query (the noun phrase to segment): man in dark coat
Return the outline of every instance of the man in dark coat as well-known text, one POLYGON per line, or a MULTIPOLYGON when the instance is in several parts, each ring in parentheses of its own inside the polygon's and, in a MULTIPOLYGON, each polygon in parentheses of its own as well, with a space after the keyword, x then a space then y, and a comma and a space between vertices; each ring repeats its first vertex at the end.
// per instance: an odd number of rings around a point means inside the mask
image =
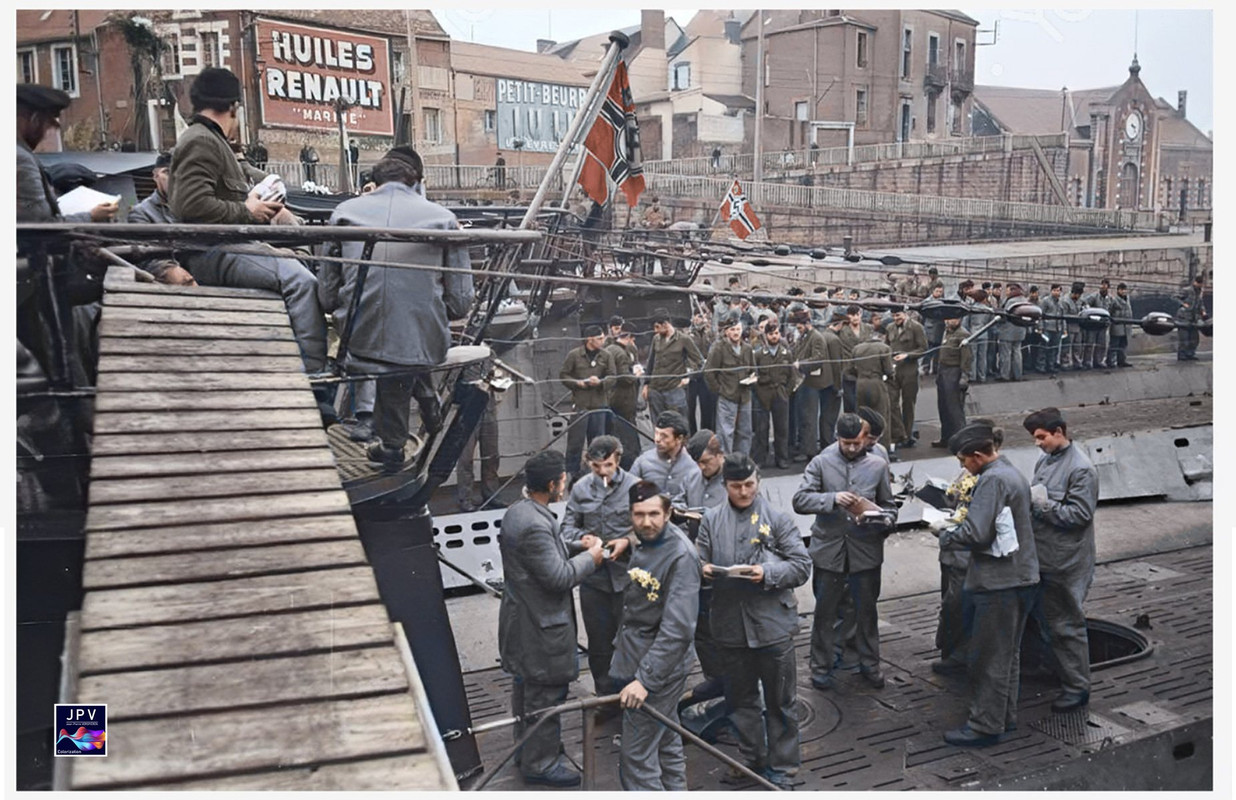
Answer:
POLYGON ((559 372, 559 378, 563 386, 571 392, 574 410, 567 432, 566 457, 568 471, 575 477, 582 473, 581 456, 585 443, 607 432, 610 413, 608 407, 608 394, 616 374, 612 355, 603 347, 604 332, 600 325, 593 324, 584 327, 584 344, 569 351, 559 372))
MULTIPOLYGON (((194 113, 187 130, 179 137, 171 160, 168 193, 174 218, 187 224, 265 224, 291 217, 280 201, 264 200, 253 186, 266 178, 266 174, 238 161, 228 141, 236 127, 240 96, 240 81, 228 69, 208 68, 199 72, 189 91, 194 113)), ((326 325, 317 294, 317 280, 301 261, 271 247, 269 255, 233 252, 226 245, 185 257, 184 264, 200 284, 273 290, 282 294, 307 373, 321 372, 326 366, 326 325)), ((329 406, 322 412, 329 417, 329 406)), ((244 247, 252 251, 254 243, 244 247)))
POLYGON ((1197 328, 1190 325, 1206 320, 1208 316, 1204 301, 1205 279, 1204 274, 1200 273, 1193 278, 1192 284, 1177 294, 1177 301, 1180 305, 1175 314, 1175 320, 1188 326, 1178 328, 1178 361, 1197 360, 1196 351, 1200 342, 1200 335, 1197 328))
POLYGON ((629 469, 642 450, 642 444, 636 426, 636 419, 639 383, 635 367, 639 365, 638 351, 634 342, 634 330, 629 323, 619 322, 619 330, 614 336, 614 341, 604 347, 613 359, 614 377, 609 387, 608 404, 613 414, 611 420, 615 434, 623 444, 622 469, 629 469))
MULTIPOLYGON (((852 355, 853 359, 852 363, 856 382, 856 396, 857 408, 867 407, 875 411, 884 419, 888 418, 889 399, 886 384, 892 380, 894 372, 891 350, 879 333, 872 333, 867 341, 856 344, 852 355)), ((886 448, 893 443, 883 431, 881 437, 886 448)))
POLYGON ((720 322, 721 336, 711 346, 705 364, 704 378, 709 388, 717 397, 716 418, 716 433, 724 450, 728 452, 749 452, 752 437, 750 376, 754 374, 754 356, 751 346, 743 340, 743 330, 740 320, 731 313, 720 322))
POLYGON ((808 464, 792 502, 796 514, 815 514, 809 551, 815 566, 813 581, 816 604, 812 629, 810 662, 813 686, 824 691, 832 688, 836 655, 834 625, 844 591, 849 591, 855 606, 860 673, 873 688, 882 688, 885 682, 879 664, 879 646, 877 602, 879 597, 884 537, 895 511, 887 463, 868 452, 863 420, 856 414, 845 413, 837 419, 836 440, 808 464), (885 512, 883 517, 864 517, 866 511, 885 512))
POLYGON ((979 476, 964 520, 954 525, 951 519, 931 524, 942 549, 968 549, 972 555, 964 586, 973 603, 970 645, 967 649, 969 680, 974 690, 967 725, 944 734, 945 742, 957 746, 988 746, 1000 742, 1005 732, 1015 729, 1020 675, 1020 645, 1040 575, 1032 524, 1030 486, 1016 468, 996 450, 992 426, 973 423, 956 433, 958 457, 969 473, 979 476), (1014 529, 1001 538, 998 528, 1010 525, 1014 529))
MULTIPOLYGON (((1127 354, 1130 323, 1113 321, 1110 327, 1110 344, 1105 365, 1109 368, 1126 368, 1131 366, 1127 359, 1127 354)), ((1131 302, 1129 298, 1127 284, 1121 282, 1116 287, 1116 295, 1112 305, 1111 312, 1112 317, 1126 319, 1132 318, 1131 302)))
POLYGON ((762 467, 768 466, 768 455, 770 426, 774 443, 774 463, 777 468, 784 469, 789 466, 789 410, 790 396, 797 381, 793 367, 794 357, 782 340, 780 326, 771 322, 765 327, 762 345, 756 348, 754 355, 757 372, 757 382, 754 388, 755 402, 752 409, 754 438, 751 454, 756 463, 762 467))
POLYGON ((655 421, 664 411, 671 410, 681 415, 685 421, 687 415, 686 388, 690 381, 691 374, 696 372, 703 366, 703 358, 691 337, 675 328, 666 309, 658 308, 651 314, 654 333, 649 349, 646 379, 643 392, 651 418, 655 421))
POLYGON ((965 425, 964 397, 969 385, 969 375, 972 358, 969 345, 963 342, 970 335, 961 325, 961 314, 945 320, 945 335, 939 351, 939 369, 937 375, 937 401, 941 432, 941 439, 931 443, 931 447, 946 447, 948 439, 965 425))
MULTIPOLYGON (((348 348, 346 367, 357 373, 401 373, 378 378, 374 412, 374 430, 379 440, 369 445, 369 457, 390 471, 404 464, 403 450, 409 436, 410 400, 416 396, 426 430, 435 430, 441 419, 437 400, 427 379, 427 370, 444 362, 450 343, 448 320, 466 316, 473 299, 473 284, 470 275, 426 270, 376 267, 368 271, 348 348)), ((372 169, 376 190, 341 203, 330 217, 332 225, 453 230, 460 226, 452 212, 424 198, 422 160, 411 148, 403 147, 388 152, 372 169)), ((430 243, 378 242, 371 257, 376 261, 467 269, 471 266, 467 248, 430 243)), ((337 262, 327 262, 320 268, 323 306, 333 309, 336 329, 346 331, 348 310, 357 287, 358 269, 343 271, 337 262)), ((362 241, 343 242, 342 257, 360 259, 365 245, 362 241)))
POLYGON ((795 460, 813 458, 820 452, 821 440, 831 443, 833 426, 841 406, 842 374, 844 370, 843 347, 837 334, 846 318, 843 314, 835 314, 828 328, 821 332, 812 325, 809 311, 798 311, 791 316, 791 321, 796 325, 799 336, 793 348, 794 364, 803 378, 798 390, 799 427, 802 452, 795 455, 795 460))
POLYGON ((17 84, 17 126, 16 221, 21 222, 106 222, 116 214, 117 205, 109 203, 100 204, 90 211, 65 216, 61 215, 52 183, 33 151, 37 148, 52 127, 60 128, 59 114, 71 103, 70 95, 57 89, 34 84, 17 84))
POLYGON ((918 364, 919 357, 928 347, 925 331, 921 324, 909 317, 903 308, 894 310, 893 321, 886 333, 894 364, 893 379, 889 385, 890 393, 889 419, 891 436, 894 443, 903 447, 912 447, 916 444, 913 435, 913 425, 919 386, 918 364))
POLYGON ((723 468, 728 500, 705 514, 696 543, 706 578, 714 585, 709 617, 711 631, 726 665, 725 694, 731 720, 739 734, 740 748, 754 770, 762 770, 770 781, 787 787, 801 764, 799 725, 796 708, 796 662, 793 638, 799 627, 794 589, 807 581, 811 562, 794 519, 760 495, 757 465, 744 453, 728 455, 723 468), (762 693, 765 709, 759 708, 762 693))
MULTIPOLYGON (((564 702, 570 683, 578 677, 576 621, 572 590, 602 563, 602 540, 594 535, 580 541, 588 549, 570 558, 549 504, 560 500, 568 483, 562 456, 555 451, 543 451, 530 458, 525 467, 525 486, 528 497, 513 504, 503 516, 499 543, 505 580, 499 615, 498 641, 502 668, 512 676, 512 714, 520 716, 564 702)), ((544 722, 515 758, 526 783, 576 787, 581 778, 561 754, 561 723, 556 716, 544 722)), ((514 728, 514 739, 519 741, 530 722, 520 722, 514 728)))
POLYGON ((562 518, 562 535, 567 542, 581 542, 588 535, 600 538, 609 555, 603 564, 580 585, 580 609, 588 640, 588 662, 598 695, 610 694, 618 690, 609 678, 614 642, 622 615, 623 592, 629 582, 628 574, 629 550, 636 542, 631 526, 628 490, 637 483, 636 477, 621 469, 622 445, 614 436, 603 435, 591 440, 586 455, 589 472, 574 483, 562 518))
POLYGON ((1064 712, 1086 705, 1089 699, 1090 679, 1088 632, 1083 605, 1094 576, 1095 560, 1095 534, 1094 519, 1099 493, 1098 472, 1080 448, 1068 438, 1066 422, 1058 409, 1049 407, 1028 415, 1022 424, 1043 453, 1035 465, 1031 489, 1032 523, 1039 564, 1040 591, 1034 614, 1045 632, 1059 668, 1062 691, 1052 705, 1053 711, 1064 712))
POLYGON ((840 327, 838 334, 841 343, 843 367, 842 378, 842 391, 843 411, 853 413, 858 406, 856 393, 857 379, 853 361, 853 352, 855 347, 862 342, 870 341, 873 331, 872 325, 863 321, 863 309, 856 305, 850 305, 844 310, 848 322, 840 327))
POLYGON ((611 670, 616 679, 621 676, 620 704, 624 709, 619 778, 624 791, 686 791, 686 766, 681 736, 637 709, 647 704, 673 719, 694 659, 692 644, 697 616, 701 568, 694 548, 683 532, 669 521, 670 501, 654 483, 643 481, 633 484, 628 491, 630 517, 637 542, 630 559, 629 580, 623 596, 623 619, 617 635, 611 670))

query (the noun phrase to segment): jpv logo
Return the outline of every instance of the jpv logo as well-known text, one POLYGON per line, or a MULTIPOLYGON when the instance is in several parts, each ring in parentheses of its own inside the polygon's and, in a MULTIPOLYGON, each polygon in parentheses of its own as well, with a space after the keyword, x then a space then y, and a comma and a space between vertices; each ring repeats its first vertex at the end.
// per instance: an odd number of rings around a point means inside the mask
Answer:
POLYGON ((107 756, 106 727, 106 704, 55 704, 54 730, 55 734, 54 756, 107 756))

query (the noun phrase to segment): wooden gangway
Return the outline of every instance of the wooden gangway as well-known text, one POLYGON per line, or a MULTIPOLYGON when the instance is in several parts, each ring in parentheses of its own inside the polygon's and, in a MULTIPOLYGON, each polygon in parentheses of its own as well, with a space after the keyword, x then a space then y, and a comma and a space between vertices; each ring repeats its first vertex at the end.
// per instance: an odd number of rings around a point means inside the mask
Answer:
POLYGON ((374 582, 280 296, 265 291, 136 283, 131 269, 113 268, 105 281, 80 617, 69 625, 62 702, 107 703, 107 758, 57 758, 55 789, 458 789, 401 627, 391 623, 374 582))

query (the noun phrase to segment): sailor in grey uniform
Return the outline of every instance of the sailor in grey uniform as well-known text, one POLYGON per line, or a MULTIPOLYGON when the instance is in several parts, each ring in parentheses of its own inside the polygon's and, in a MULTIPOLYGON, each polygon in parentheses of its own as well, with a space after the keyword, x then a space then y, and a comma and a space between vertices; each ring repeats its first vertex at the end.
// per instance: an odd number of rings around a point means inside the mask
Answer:
POLYGON ((762 769, 772 782, 787 785, 801 764, 799 721, 796 714, 796 663, 793 637, 798 631, 797 605, 793 590, 808 580, 811 562, 794 519, 758 494, 759 480, 756 464, 744 453, 728 454, 724 468, 728 502, 706 512, 696 543, 706 576, 714 584, 709 624, 725 663, 724 687, 731 720, 738 731, 741 749, 756 770, 762 769), (750 565, 741 575, 723 576, 717 568, 750 565), (760 708, 761 689, 766 711, 760 708))
POLYGON ((964 586, 973 603, 970 645, 967 649, 968 672, 973 691, 968 722, 962 728, 944 733, 945 742, 958 746, 986 746, 998 743, 1005 732, 1015 729, 1020 675, 1020 644, 1039 579, 1039 567, 1031 521, 1030 486, 1016 468, 996 450, 992 426, 973 422, 955 434, 957 452, 967 470, 979 476, 964 521, 954 526, 946 520, 933 524, 942 549, 969 549, 972 555, 964 586), (997 541, 997 518, 1008 507, 1016 538, 1016 549, 997 557, 990 550, 997 541))
POLYGON ((1040 593, 1035 617, 1044 617, 1051 647, 1058 663, 1062 692, 1053 703, 1053 710, 1063 712, 1086 705, 1089 699, 1090 677, 1088 634, 1083 605, 1094 576, 1095 560, 1095 537, 1094 516, 1098 501, 1099 483, 1097 471, 1085 454, 1067 437, 1067 424, 1057 408, 1046 408, 1026 416, 1023 424, 1044 454, 1035 465, 1032 482, 1032 523, 1039 563, 1040 593))
POLYGON ((629 510, 628 491, 638 480, 620 467, 623 450, 617 437, 602 434, 591 441, 585 455, 590 472, 579 479, 572 486, 563 517, 561 533, 567 542, 580 542, 588 534, 598 537, 609 551, 609 556, 580 586, 580 609, 588 641, 588 662, 597 694, 602 695, 618 691, 609 681, 609 668, 613 653, 613 641, 620 623, 624 589, 630 580, 627 575, 630 550, 634 543, 629 510))
POLYGON ((663 411, 654 421, 654 449, 644 451, 631 467, 630 473, 640 479, 656 483, 671 499, 672 506, 683 508, 698 508, 703 502, 703 481, 699 468, 686 451, 685 445, 689 427, 684 417, 675 411, 663 411))
POLYGON ((620 704, 624 707, 619 777, 624 791, 686 791, 686 767, 681 736, 638 709, 645 704, 672 718, 677 718, 676 706, 682 694, 694 659, 693 644, 701 570, 694 548, 683 532, 669 521, 670 501, 652 482, 639 481, 628 492, 632 523, 639 542, 630 558, 629 581, 624 594, 623 616, 611 669, 614 678, 625 682, 620 692, 620 704))

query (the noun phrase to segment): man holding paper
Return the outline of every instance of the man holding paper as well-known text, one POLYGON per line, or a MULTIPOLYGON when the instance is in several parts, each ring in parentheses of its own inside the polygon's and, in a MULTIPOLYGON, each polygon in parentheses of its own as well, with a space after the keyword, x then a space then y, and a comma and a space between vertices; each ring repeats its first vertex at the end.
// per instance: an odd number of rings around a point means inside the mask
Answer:
POLYGON ((879 597, 884 535, 891 526, 896 511, 886 462, 868 452, 863 420, 855 413, 844 413, 836 420, 836 439, 808 464, 793 499, 794 512, 815 515, 809 551, 814 565, 813 588, 816 600, 812 631, 810 661, 812 686, 823 691, 833 688, 836 656, 834 624, 844 592, 850 591, 855 606, 856 638, 861 676, 874 688, 882 688, 885 682, 880 668, 877 603, 879 597))
POLYGON ((60 127, 59 115, 71 102, 69 95, 63 91, 34 84, 17 84, 17 167, 16 194, 18 222, 105 222, 111 220, 119 209, 115 202, 102 202, 89 209, 74 213, 62 214, 55 191, 47 174, 33 152, 51 129, 60 127))
POLYGON ((967 723, 961 728, 944 733, 944 740, 951 745, 982 747, 1000 743, 1004 733, 1016 728, 1021 640, 1039 580, 1039 565, 1031 518, 1030 484, 996 448, 992 426, 973 422, 954 436, 958 458, 967 471, 978 477, 965 518, 957 525, 946 519, 930 526, 939 536, 940 548, 970 550, 972 559, 963 585, 974 604, 967 655, 969 678, 974 690, 967 723), (998 532, 1006 508, 1013 521, 1017 549, 997 556, 998 532))
POLYGON ((759 494, 759 475, 755 463, 744 453, 730 453, 722 466, 728 500, 705 513, 696 542, 705 578, 713 583, 709 622, 725 668, 725 694, 731 720, 737 730, 743 755, 774 784, 788 785, 801 764, 799 721, 796 714, 796 663, 793 639, 799 628, 794 588, 807 581, 811 561, 794 520, 759 494), (761 687, 765 710, 760 709, 761 687))

